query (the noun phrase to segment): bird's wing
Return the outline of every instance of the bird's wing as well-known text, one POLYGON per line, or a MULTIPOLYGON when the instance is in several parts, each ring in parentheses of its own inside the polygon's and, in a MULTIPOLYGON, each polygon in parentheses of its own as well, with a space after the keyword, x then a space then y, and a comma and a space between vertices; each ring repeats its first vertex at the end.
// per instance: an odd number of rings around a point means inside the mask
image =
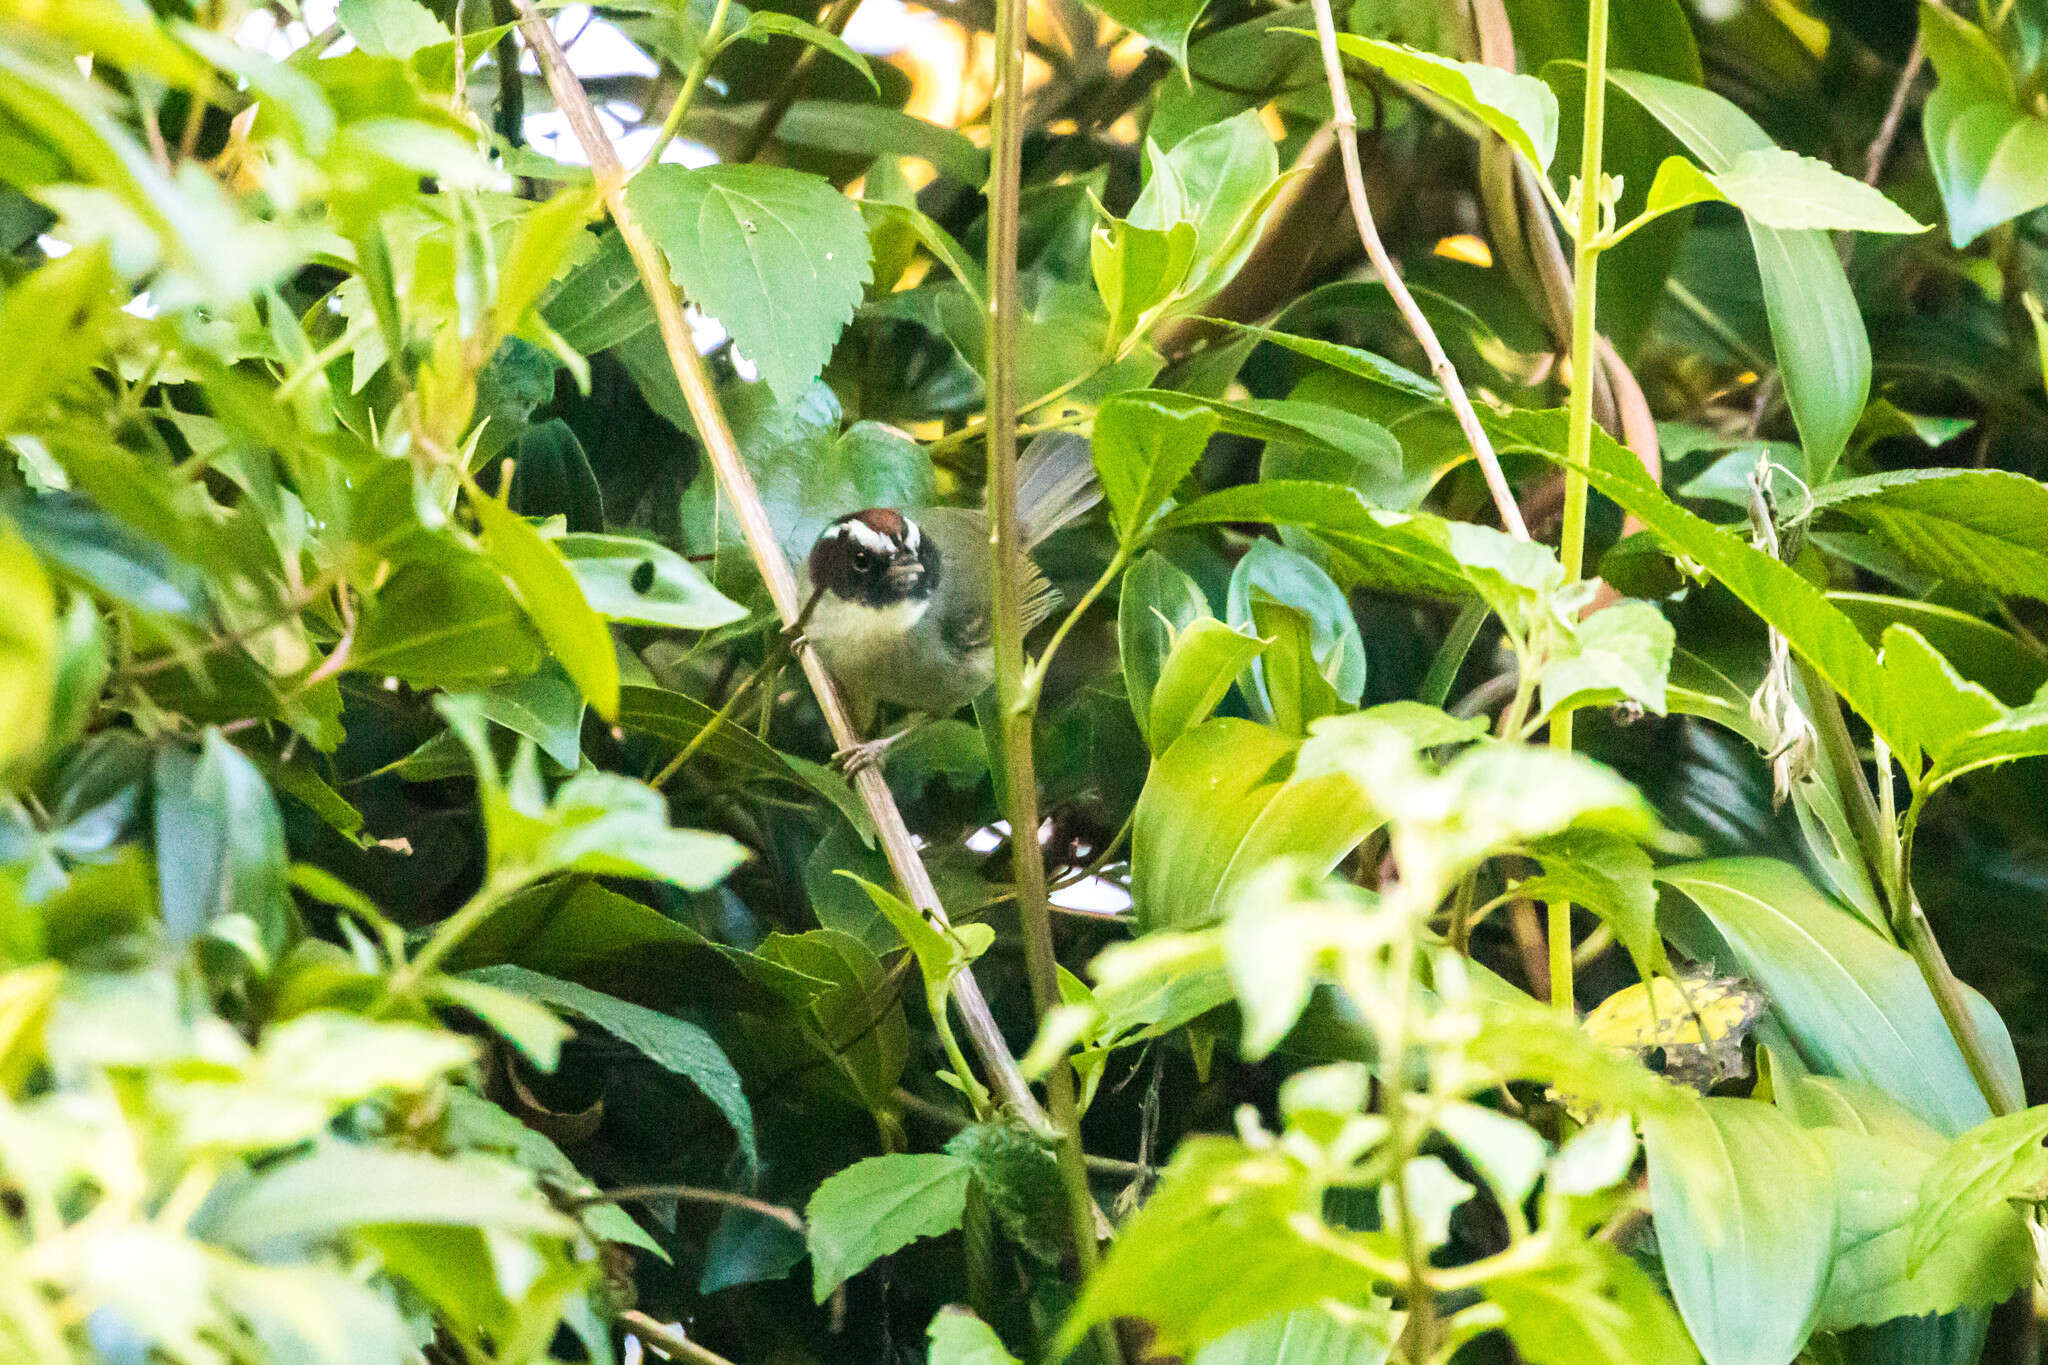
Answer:
POLYGON ((1073 432, 1051 432, 1034 439, 1019 458, 1017 504, 1025 548, 1034 548, 1101 501, 1102 495, 1088 441, 1073 432))

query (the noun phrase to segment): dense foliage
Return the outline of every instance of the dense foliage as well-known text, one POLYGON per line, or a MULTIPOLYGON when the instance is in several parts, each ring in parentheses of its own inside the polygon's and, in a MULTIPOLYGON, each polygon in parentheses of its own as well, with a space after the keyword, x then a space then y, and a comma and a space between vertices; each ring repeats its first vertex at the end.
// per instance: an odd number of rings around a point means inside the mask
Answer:
POLYGON ((626 1345, 699 1362, 1167 1361, 1228 1365, 2031 1360, 2048 1077, 2048 933, 2048 5, 1825 0, 1314 0, 962 0, 910 19, 894 59, 849 26, 861 1, 619 0, 594 12, 503 0, 0 0, 0 1360, 209 1364, 617 1361, 626 1345), (1055 432, 1088 438, 1103 505, 1036 551, 1067 605, 1021 643, 1012 583, 993 592, 999 686, 971 712, 918 722, 873 771, 834 766, 844 720, 800 634, 790 568, 843 512, 988 502, 1009 559, 1015 446, 1055 432))

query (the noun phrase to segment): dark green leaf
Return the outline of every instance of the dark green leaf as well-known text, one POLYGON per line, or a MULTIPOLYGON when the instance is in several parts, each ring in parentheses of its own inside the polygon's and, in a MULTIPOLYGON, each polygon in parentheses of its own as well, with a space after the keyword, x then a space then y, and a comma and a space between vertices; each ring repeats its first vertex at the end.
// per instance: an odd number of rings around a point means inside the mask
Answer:
POLYGON ((816 1302, 823 1303, 840 1284, 876 1260, 922 1237, 940 1236, 960 1226, 973 1169, 965 1160, 944 1153, 928 1154, 895 1154, 865 1159, 826 1179, 805 1206, 816 1302))

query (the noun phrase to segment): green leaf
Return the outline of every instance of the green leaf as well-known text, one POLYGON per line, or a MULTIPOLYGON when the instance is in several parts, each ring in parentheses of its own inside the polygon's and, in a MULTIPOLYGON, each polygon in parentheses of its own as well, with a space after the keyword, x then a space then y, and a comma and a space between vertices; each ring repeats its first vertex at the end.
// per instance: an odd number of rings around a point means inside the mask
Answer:
POLYGON ((580 734, 584 710, 583 696, 558 666, 549 665, 524 678, 512 680, 477 695, 479 710, 489 720, 530 739, 562 769, 574 772, 580 765, 580 734))
POLYGON ((1933 1256, 1909 1273, 1908 1252, 1923 1177, 1947 1145, 1940 1136, 1879 1092, 1831 1078, 1804 1076, 1779 1085, 1777 1099, 1831 1155, 1836 1181, 1837 1225, 1834 1260, 1819 1326, 1826 1331, 1879 1323, 1897 1317, 1949 1312, 1961 1307, 1987 1308, 2003 1300, 2032 1273, 2033 1249, 2021 1217, 2001 1202, 1948 1220, 1933 1256))
POLYGON ((1486 1280, 1483 1293, 1506 1313, 1506 1331, 1518 1352, 1533 1365, 1693 1365, 1700 1356, 1659 1287, 1642 1268, 1604 1242, 1588 1240, 1570 1245, 1549 1262, 1533 1269, 1486 1280))
POLYGON ((1827 599, 1854 622, 1870 644, 1876 645, 1892 624, 1911 626, 1971 681, 1981 684, 2009 706, 2027 703, 2048 681, 2048 663, 2028 649, 2016 636, 1973 615, 1942 604, 1870 593, 1833 591, 1827 599))
POLYGON ((1311 990, 1320 981, 1340 977, 1346 958, 1379 948, 1390 928, 1361 893, 1338 882, 1324 880, 1322 868, 1290 859, 1271 862, 1248 876, 1232 897, 1222 935, 1223 956, 1244 1020, 1241 1049, 1248 1061, 1262 1060, 1284 1039, 1310 1001, 1311 990))
POLYGON ((90 365, 104 352, 115 315, 114 276, 106 246, 94 245, 47 263, 11 282, 0 302, 0 434, 28 429, 44 407, 86 378, 90 365))
POLYGON ((1374 1276, 1326 1244, 1341 1235, 1321 1227, 1322 1190, 1308 1170, 1279 1147, 1255 1151, 1232 1139, 1197 1135, 1181 1142, 1152 1196, 1126 1224, 1094 1277, 1089 1280, 1052 1351, 1055 1359, 1074 1347, 1089 1324, 1121 1316, 1146 1318, 1156 1329, 1155 1353, 1201 1347, 1240 1328, 1328 1299, 1362 1303, 1372 1295, 1374 1276))
POLYGON ((1918 223, 1875 188, 1842 174, 1827 163, 1773 146, 1741 152, 1722 173, 1708 173, 1681 157, 1668 158, 1660 165, 1648 197, 1645 217, 1701 202, 1721 201, 1734 205, 1750 219, 1771 228, 1863 231, 1910 234, 1925 231, 1928 225, 1918 223))
MULTIPOLYGON (((798 100, 777 126, 776 139, 783 143, 863 157, 894 154, 926 160, 937 172, 966 186, 980 188, 988 177, 988 154, 964 134, 886 105, 826 100, 798 100)), ((763 105, 731 105, 729 114, 751 128, 763 105)))
POLYGON ((610 632, 585 597, 581 587, 559 550, 504 504, 473 489, 467 503, 478 519, 486 551, 516 588, 529 616, 554 655, 575 681, 594 710, 608 721, 616 721, 619 709, 619 675, 610 632))
MULTIPOLYGON (((1141 733, 1152 743, 1151 721, 1156 689, 1179 636, 1197 621, 1214 618, 1199 588, 1192 579, 1157 551, 1147 551, 1126 571, 1122 583, 1118 614, 1119 659, 1126 693, 1141 733)), ((1167 745, 1158 745, 1153 752, 1162 752, 1167 745)))
POLYGON ((1341 659, 1333 658, 1326 664, 1316 658, 1313 635, 1317 626, 1308 615, 1255 590, 1251 607, 1254 628, 1268 644, 1251 662, 1265 693, 1265 708, 1272 723, 1285 733, 1304 736, 1312 723, 1343 708, 1327 669, 1332 672, 1341 659))
POLYGON ((187 943, 229 916, 241 916, 259 930, 263 944, 274 953, 285 945, 291 913, 287 894, 284 826, 270 789, 255 765, 211 728, 196 756, 179 744, 167 744, 157 752, 153 788, 160 895, 165 926, 174 945, 187 943))
POLYGON ((1543 868, 1540 875, 1521 881, 1516 890, 1524 898, 1567 902, 1585 908, 1605 922, 1630 955, 1645 980, 1656 970, 1669 970, 1656 919, 1657 897, 1649 855, 1634 841, 1598 831, 1574 830, 1536 841, 1529 850, 1543 868))
POLYGON ((1118 24, 1138 35, 1170 57, 1178 68, 1186 69, 1188 38, 1209 0, 1094 0, 1094 7, 1118 24))
POLYGON ((50 725, 57 686, 58 634, 55 593, 37 556, 4 519, 0 521, 0 598, 10 605, 0 617, 0 715, 8 718, 0 730, 0 779, 40 750, 50 725))
MULTIPOLYGON (((1259 624, 1257 599, 1261 597, 1299 613, 1308 628, 1304 664, 1311 678, 1321 677, 1334 699, 1354 706, 1363 694, 1367 672, 1366 654, 1356 615, 1347 596, 1318 564, 1299 553, 1267 541, 1255 540, 1233 568, 1226 594, 1226 618, 1236 630, 1254 626, 1258 635, 1276 640, 1273 653, 1250 666, 1243 690, 1255 718, 1271 719, 1277 700, 1268 678, 1282 660, 1283 637, 1259 624)), ((1307 722, 1336 709, 1334 705, 1285 728, 1296 735, 1305 732, 1307 722)))
POLYGON ((690 561, 654 541, 631 536, 572 533, 554 541, 593 611, 614 622, 679 629, 708 630, 744 619, 747 611, 717 591, 690 561))
POLYGON ((1831 1263, 1836 1221, 1832 1174, 1826 1155, 1809 1136, 1775 1108, 1753 1100, 1705 1099, 1644 1121, 1652 1212, 1672 1297, 1708 1365, 1760 1365, 1788 1360, 1804 1345, 1818 1318, 1831 1263))
POLYGON ((1017 1359, 1006 1350, 994 1331, 968 1310, 955 1305, 946 1307, 935 1314, 928 1328, 929 1352, 927 1365, 1019 1365, 1017 1359))
POLYGON ((571 186, 520 216, 499 268, 494 323, 499 335, 517 331, 547 288, 580 251, 587 251, 592 243, 583 228, 599 202, 595 187, 571 186))
POLYGON ((807 1235, 812 1260, 815 1302, 823 1303, 840 1284, 872 1263, 921 1237, 940 1236, 960 1226, 973 1169, 967 1162, 947 1154, 889 1154, 862 1160, 822 1181, 805 1208, 807 1235))
MULTIPOLYGON (((1889 1095, 1939 1132, 1958 1135, 1991 1115, 1914 961, 1851 913, 1826 899, 1789 865, 1762 858, 1734 858, 1678 865, 1660 870, 1658 878, 1696 907, 1707 923, 1686 916, 1684 902, 1666 901, 1665 929, 1688 955, 1754 980, 1772 1003, 1772 1012, 1810 1070, 1867 1084, 1889 1095)), ((2003 1027, 1987 1003, 1972 993, 1971 1009, 1993 1049, 1993 1064, 2019 1089, 2017 1065, 2003 1027)))
MULTIPOLYGON (((621 687, 620 726, 657 737, 677 749, 692 742, 717 715, 713 708, 685 694, 663 688, 627 684, 621 687)), ((745 726, 723 723, 698 747, 697 760, 723 763, 749 776, 780 777, 788 771, 781 755, 745 726)))
MULTIPOLYGON (((1748 225, 1762 279, 1764 299, 1789 406, 1813 467, 1825 472, 1841 453, 1862 412, 1869 386, 1871 365, 1867 333, 1840 262, 1828 238, 1817 229, 1786 230, 1753 220, 1748 225)), ((1608 79, 1663 123, 1714 175, 1729 173, 1746 153, 1777 151, 1767 135, 1733 103, 1703 88, 1640 72, 1611 71, 1608 79)))
POLYGON ((875 1111, 889 1104, 909 1057, 910 1039, 904 1009, 874 952, 857 938, 828 928, 798 935, 772 934, 759 949, 761 958, 828 986, 823 991, 811 986, 785 991, 798 1001, 819 1049, 829 1064, 821 1070, 828 1083, 851 1103, 875 1111))
MULTIPOLYGON (((1477 119, 1512 146, 1539 171, 1547 171, 1556 148, 1559 115, 1556 97, 1545 83, 1536 77, 1509 73, 1488 65, 1458 61, 1399 44, 1343 33, 1336 36, 1340 50, 1371 65, 1395 79, 1430 92, 1477 119)), ((1312 31, 1290 30, 1314 38, 1312 31)))
POLYGON ((1450 551, 1448 523, 1432 516, 1385 511, 1367 506, 1356 491, 1343 485, 1300 481, 1270 481, 1228 488, 1199 497, 1169 512, 1156 526, 1159 533, 1195 526, 1250 521, 1303 528, 1329 555, 1328 571, 1341 587, 1371 586, 1392 592, 1456 599, 1468 595, 1469 583, 1450 551))
POLYGON ((1926 780, 1930 790, 1937 789, 1967 773, 2005 762, 2048 754, 2048 698, 2014 710, 1998 720, 1960 736, 1934 755, 1935 770, 1926 780))
POLYGON ((1193 264, 1197 241, 1196 229, 1191 222, 1181 221, 1164 230, 1136 226, 1125 220, 1112 217, 1091 234, 1090 244, 1092 273, 1109 315, 1107 343, 1113 350, 1127 338, 1146 329, 1156 313, 1175 299, 1193 264))
POLYGON ((574 1030, 544 1006, 513 992, 478 981, 443 975, 431 983, 432 994, 444 1003, 466 1010, 516 1048, 529 1064, 544 1073, 552 1073, 559 1064, 561 1046, 574 1036, 574 1030))
POLYGON ((1397 1332, 1384 1300, 1362 1307, 1328 1300, 1227 1333, 1198 1350, 1190 1365, 1382 1365, 1389 1359, 1397 1332))
POLYGON ((1147 182, 1129 213, 1129 222, 1138 227, 1170 232, 1177 222, 1193 222, 1196 229, 1194 261, 1178 292, 1188 301, 1205 300, 1236 274, 1253 247, 1263 220, 1286 182, 1279 174, 1277 149, 1256 113, 1250 110, 1192 134, 1165 153, 1148 144, 1146 155, 1147 182))
POLYGON ((1874 529, 1909 562, 1941 578, 2002 594, 2048 601, 2048 485, 2019 474, 1986 469, 1925 469, 1888 472, 1832 483, 1816 491, 1815 508, 1841 512, 1874 529))
POLYGON ((363 51, 373 56, 406 58, 423 48, 452 41, 448 28, 417 0, 341 0, 336 13, 341 25, 363 51))
POLYGON ((1233 629, 1213 617, 1196 617, 1175 639, 1159 672, 1144 730, 1155 753, 1165 753, 1188 729, 1206 722, 1248 663, 1265 647, 1258 637, 1233 629))
POLYGON ((477 555, 451 552, 401 566, 364 605, 350 666, 357 671, 394 676, 418 686, 456 688, 483 686, 532 672, 541 661, 540 637, 497 571, 477 555))
POLYGON ((628 190, 631 207, 668 256, 671 272, 690 300, 722 323, 780 400, 793 404, 820 372, 870 278, 868 239, 859 208, 819 177, 780 167, 722 164, 690 169, 663 163, 634 178, 628 190))
MULTIPOLYGON (((1917 738, 1932 756, 1943 751, 1962 734, 2004 719, 2008 710, 1984 689, 1968 682, 1913 628, 1897 624, 1887 629, 1882 638, 1881 662, 1901 704, 1909 708, 1915 722, 1917 738)), ((1913 754, 1903 755, 1910 779, 1916 775, 1913 754)))
POLYGON ((1549 1152, 1543 1138, 1523 1122, 1475 1104, 1461 1101, 1448 1104, 1436 1116, 1436 1126, 1458 1147, 1486 1183, 1498 1201, 1505 1206, 1521 1206, 1528 1198, 1545 1168, 1549 1152))
MULTIPOLYGON (((1667 547, 1699 563, 1746 605, 1784 635, 1791 646, 1898 752, 1911 752, 1912 723, 1889 690, 1875 655, 1856 627, 1811 584, 1792 569, 1675 504, 1649 479, 1638 459, 1616 443, 1596 436, 1588 478, 1594 488, 1639 518, 1667 547)), ((1558 459, 1556 424, 1551 414, 1520 414, 1508 428, 1518 445, 1558 459)))
POLYGON ((466 979, 517 994, 585 1019, 631 1046, 664 1069, 688 1080, 719 1110, 733 1130, 749 1171, 758 1161, 752 1112, 735 1069, 715 1040, 698 1025, 523 967, 508 964, 476 969, 466 974, 466 979))
POLYGON ((1930 1165, 1921 1181, 1907 1258, 1908 1271, 1917 1272, 1959 1222, 2011 1202, 2034 1204, 2048 1198, 2048 1149, 2042 1145, 2048 1134, 2048 1106, 2040 1106, 1988 1120, 1955 1138, 1930 1165))
POLYGON ((252 1255, 298 1241, 326 1239, 358 1227, 383 1224, 442 1225, 485 1228, 517 1234, 565 1237, 575 1234, 575 1224, 547 1204, 520 1171, 499 1163, 442 1160, 422 1153, 330 1142, 303 1157, 272 1165, 208 1207, 193 1230, 208 1240, 252 1255))
POLYGON ((1340 773, 1295 776, 1296 742, 1270 729, 1237 719, 1220 717, 1193 728, 1156 759, 1134 814, 1132 892, 1136 917, 1144 930, 1197 928, 1220 919, 1236 884, 1273 858, 1293 853, 1320 871, 1333 866, 1379 822, 1349 779, 1340 773))
POLYGON ((755 10, 749 13, 742 28, 723 41, 720 46, 742 41, 765 43, 772 36, 788 36, 822 50, 857 70, 866 80, 878 96, 882 93, 879 82, 866 59, 836 34, 793 16, 765 10, 755 10))
POLYGON ((1193 471, 1218 423, 1215 416, 1203 409, 1158 402, 1143 392, 1113 396, 1099 409, 1092 432, 1092 454, 1120 541, 1128 547, 1139 542, 1183 480, 1193 471))
POLYGON ((1577 652, 1556 658, 1543 669, 1540 682, 1542 713, 1608 704, 1627 698, 1655 715, 1666 713, 1666 686, 1675 640, 1674 629, 1653 604, 1624 599, 1571 624, 1577 652))
POLYGON ((2014 89, 2013 77, 1996 44, 1979 27, 1933 3, 1920 5, 1920 33, 1939 79, 1923 110, 1923 130, 1929 156, 1947 215, 1952 246, 1963 248, 1991 228, 2048 204, 2048 120, 2022 105, 2014 89))

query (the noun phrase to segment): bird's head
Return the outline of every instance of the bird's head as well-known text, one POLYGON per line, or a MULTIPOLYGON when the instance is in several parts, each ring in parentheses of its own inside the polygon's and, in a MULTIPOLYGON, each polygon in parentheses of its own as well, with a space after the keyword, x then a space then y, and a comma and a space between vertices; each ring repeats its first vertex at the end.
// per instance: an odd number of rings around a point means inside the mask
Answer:
POLYGON ((844 515, 822 530, 809 556, 808 566, 813 585, 851 603, 881 609, 928 598, 936 583, 941 564, 937 547, 910 518, 893 509, 873 508, 844 515))

